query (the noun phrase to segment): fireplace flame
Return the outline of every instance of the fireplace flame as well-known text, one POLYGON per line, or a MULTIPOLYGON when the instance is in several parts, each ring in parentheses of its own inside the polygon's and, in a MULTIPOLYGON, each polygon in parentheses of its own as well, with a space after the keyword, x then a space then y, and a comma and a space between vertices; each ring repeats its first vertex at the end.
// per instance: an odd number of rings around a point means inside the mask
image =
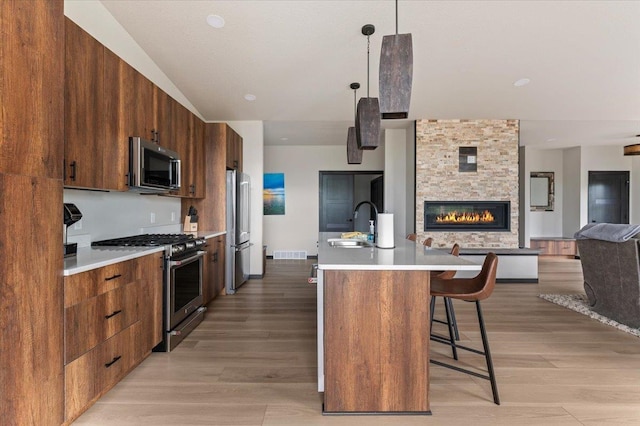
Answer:
POLYGON ((457 211, 453 211, 445 214, 438 215, 435 219, 436 223, 458 223, 465 224, 486 223, 490 223, 495 221, 495 217, 487 210, 480 212, 471 212, 473 213, 466 212, 458 213, 457 211))

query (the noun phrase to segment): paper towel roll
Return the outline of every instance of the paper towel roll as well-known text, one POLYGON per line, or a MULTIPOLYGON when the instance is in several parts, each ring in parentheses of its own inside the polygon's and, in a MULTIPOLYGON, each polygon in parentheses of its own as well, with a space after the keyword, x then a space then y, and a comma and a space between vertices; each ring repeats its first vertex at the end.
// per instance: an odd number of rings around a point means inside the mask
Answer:
POLYGON ((379 213, 377 217, 377 222, 378 232, 376 244, 378 248, 394 248, 394 228, 393 213, 379 213))

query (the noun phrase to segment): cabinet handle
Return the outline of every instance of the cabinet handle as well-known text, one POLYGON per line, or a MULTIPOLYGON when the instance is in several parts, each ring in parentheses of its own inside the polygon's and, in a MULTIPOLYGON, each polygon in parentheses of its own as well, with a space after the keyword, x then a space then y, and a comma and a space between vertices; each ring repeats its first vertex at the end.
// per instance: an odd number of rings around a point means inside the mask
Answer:
POLYGON ((238 168, 238 160, 235 160, 233 161, 234 169, 236 169, 238 168))
POLYGON ((105 281, 109 281, 121 277, 121 274, 116 274, 110 277, 105 278, 105 281))
POLYGON ((76 179, 76 171, 77 165, 76 161, 72 161, 70 164, 71 173, 70 178, 73 181, 77 180, 76 179))
POLYGON ((156 142, 157 144, 155 137, 156 139, 155 133, 155 129, 151 129, 151 140, 152 142, 156 142))
POLYGON ((105 364, 105 367, 108 368, 121 359, 122 356, 117 356, 113 358, 112 361, 109 362, 105 364))
POLYGON ((121 313, 123 311, 121 310, 117 310, 115 311, 110 314, 105 316, 105 319, 109 319, 121 313))
POLYGON ((217 263, 218 261, 218 252, 214 252, 212 257, 212 261, 213 263, 217 263))

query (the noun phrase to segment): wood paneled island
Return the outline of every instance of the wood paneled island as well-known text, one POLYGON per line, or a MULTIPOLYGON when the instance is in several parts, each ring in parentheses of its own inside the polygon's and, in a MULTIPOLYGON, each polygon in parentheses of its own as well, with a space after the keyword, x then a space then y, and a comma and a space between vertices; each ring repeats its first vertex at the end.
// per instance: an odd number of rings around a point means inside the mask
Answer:
POLYGON ((358 248, 331 247, 326 240, 336 238, 339 234, 321 233, 319 237, 318 268, 318 390, 324 393, 323 413, 328 414, 378 413, 395 414, 430 414, 429 397, 429 278, 431 270, 456 270, 479 271, 482 266, 450 255, 446 252, 429 248, 408 240, 396 238, 394 249, 379 249, 373 246, 358 248))

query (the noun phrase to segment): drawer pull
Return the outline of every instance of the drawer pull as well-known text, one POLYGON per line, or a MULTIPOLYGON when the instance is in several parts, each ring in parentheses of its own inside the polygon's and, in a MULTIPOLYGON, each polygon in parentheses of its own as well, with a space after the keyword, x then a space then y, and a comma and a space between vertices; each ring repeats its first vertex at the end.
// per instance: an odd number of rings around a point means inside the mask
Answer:
POLYGON ((121 356, 117 356, 113 358, 112 361, 105 364, 105 367, 108 368, 121 359, 121 356))
POLYGON ((105 281, 109 281, 115 279, 116 279, 122 276, 121 274, 116 274, 110 277, 105 278, 105 281))
POLYGON ((115 311, 110 314, 105 316, 105 319, 109 319, 121 313, 123 311, 121 310, 117 310, 115 311))

